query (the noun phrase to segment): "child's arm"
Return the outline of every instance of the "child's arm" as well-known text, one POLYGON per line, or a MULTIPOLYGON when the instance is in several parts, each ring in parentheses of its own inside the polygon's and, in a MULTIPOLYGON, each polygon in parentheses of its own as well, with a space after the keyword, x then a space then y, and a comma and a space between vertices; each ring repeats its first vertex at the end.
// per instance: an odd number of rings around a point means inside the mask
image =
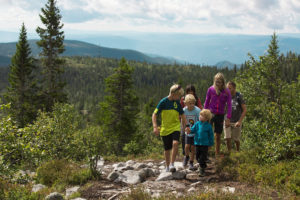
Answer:
POLYGON ((185 131, 189 134, 190 132, 190 128, 185 126, 188 124, 186 118, 186 117, 183 113, 181 116, 182 122, 182 126, 185 127, 185 131))
POLYGON ((157 125, 157 116, 155 112, 154 112, 152 116, 152 118, 153 130, 154 134, 158 136, 160 132, 157 125))

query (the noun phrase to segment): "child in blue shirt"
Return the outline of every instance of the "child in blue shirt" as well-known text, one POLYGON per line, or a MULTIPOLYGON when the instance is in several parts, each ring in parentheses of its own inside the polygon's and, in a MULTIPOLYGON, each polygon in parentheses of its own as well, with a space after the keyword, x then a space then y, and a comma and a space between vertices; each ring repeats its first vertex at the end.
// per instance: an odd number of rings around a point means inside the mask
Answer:
POLYGON ((200 118, 199 116, 200 121, 196 122, 196 124, 191 128, 190 132, 195 133, 194 139, 194 143, 196 147, 196 159, 200 165, 199 174, 201 176, 205 176, 205 168, 207 167, 206 163, 208 152, 208 147, 214 145, 214 136, 212 127, 210 123, 208 122, 211 120, 212 116, 211 111, 207 109, 203 109, 200 113, 200 118))
MULTIPOLYGON (((185 96, 185 98, 184 102, 186 106, 183 110, 186 117, 187 122, 187 126, 192 127, 198 120, 199 122, 199 114, 201 110, 196 106, 195 105, 196 100, 194 96, 195 95, 189 94, 185 96)), ((190 170, 194 170, 194 168, 193 163, 195 154, 194 137, 194 132, 188 133, 190 134, 185 133, 185 154, 183 162, 183 166, 186 167, 189 160, 189 168, 190 170)))

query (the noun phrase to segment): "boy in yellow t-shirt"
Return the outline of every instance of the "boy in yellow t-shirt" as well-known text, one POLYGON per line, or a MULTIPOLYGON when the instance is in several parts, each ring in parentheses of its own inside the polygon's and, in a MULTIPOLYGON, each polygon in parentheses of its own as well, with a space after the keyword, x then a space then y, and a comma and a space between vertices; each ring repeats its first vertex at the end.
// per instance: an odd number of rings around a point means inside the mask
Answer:
POLYGON ((170 89, 169 95, 161 100, 157 106, 152 116, 153 130, 154 134, 158 136, 159 134, 162 138, 164 146, 164 152, 166 164, 166 171, 176 172, 174 164, 178 150, 178 146, 180 134, 180 117, 182 118, 184 127, 186 124, 186 119, 182 108, 180 102, 180 98, 184 93, 184 91, 179 84, 174 84, 170 89), (157 124, 157 114, 161 114, 162 123, 161 124, 161 128, 159 131, 157 124))

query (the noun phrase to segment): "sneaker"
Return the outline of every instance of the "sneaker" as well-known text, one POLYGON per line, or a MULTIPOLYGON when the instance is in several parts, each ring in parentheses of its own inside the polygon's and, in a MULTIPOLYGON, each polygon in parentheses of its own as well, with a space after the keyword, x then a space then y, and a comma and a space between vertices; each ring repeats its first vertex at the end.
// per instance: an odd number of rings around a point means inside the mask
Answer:
POLYGON ((194 167, 193 162, 190 162, 189 165, 189 170, 194 171, 194 167))
POLYGON ((188 163, 189 159, 189 156, 184 156, 183 165, 183 167, 186 167, 188 163))
POLYGON ((165 170, 167 172, 171 171, 170 170, 169 167, 166 167, 165 170))
POLYGON ((170 172, 173 172, 171 173, 176 172, 176 167, 175 169, 174 165, 170 165, 170 172))
POLYGON ((204 175, 205 177, 205 169, 200 167, 199 176, 203 177, 204 175))

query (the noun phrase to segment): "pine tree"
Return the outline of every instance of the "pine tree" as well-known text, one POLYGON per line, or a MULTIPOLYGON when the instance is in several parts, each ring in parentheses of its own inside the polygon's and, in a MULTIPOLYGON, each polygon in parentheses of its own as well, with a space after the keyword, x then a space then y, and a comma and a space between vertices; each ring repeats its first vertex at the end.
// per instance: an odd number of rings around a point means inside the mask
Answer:
POLYGON ((27 35, 26 28, 23 22, 21 29, 18 42, 16 45, 16 51, 11 61, 9 77, 9 82, 10 86, 7 88, 7 92, 5 95, 7 101, 11 103, 11 113, 12 117, 16 120, 19 127, 24 127, 28 123, 32 122, 35 118, 37 113, 36 102, 36 98, 37 90, 35 77, 33 75, 33 70, 35 69, 34 60, 30 55, 31 54, 31 50, 27 40, 27 35))
POLYGON ((115 72, 105 80, 106 88, 105 90, 107 94, 104 101, 100 103, 101 108, 100 119, 102 125, 103 125, 105 134, 107 138, 109 138, 112 153, 114 153, 118 155, 122 154, 124 145, 128 143, 133 137, 135 133, 137 128, 136 123, 136 118, 138 111, 138 99, 133 89, 133 80, 132 76, 133 72, 133 68, 129 66, 125 58, 122 58, 119 64, 119 67, 115 69, 115 72))
POLYGON ((63 25, 60 21, 61 20, 61 16, 55 0, 48 0, 48 1, 44 8, 41 9, 42 13, 39 15, 42 23, 44 24, 46 28, 37 27, 36 31, 39 35, 41 39, 36 44, 43 49, 40 54, 43 67, 44 82, 43 83, 43 96, 42 100, 47 112, 48 111, 51 111, 53 106, 55 102, 66 102, 66 95, 63 90, 65 83, 61 79, 61 75, 64 71, 62 65, 66 61, 58 56, 64 52, 64 31, 62 31, 63 25))

